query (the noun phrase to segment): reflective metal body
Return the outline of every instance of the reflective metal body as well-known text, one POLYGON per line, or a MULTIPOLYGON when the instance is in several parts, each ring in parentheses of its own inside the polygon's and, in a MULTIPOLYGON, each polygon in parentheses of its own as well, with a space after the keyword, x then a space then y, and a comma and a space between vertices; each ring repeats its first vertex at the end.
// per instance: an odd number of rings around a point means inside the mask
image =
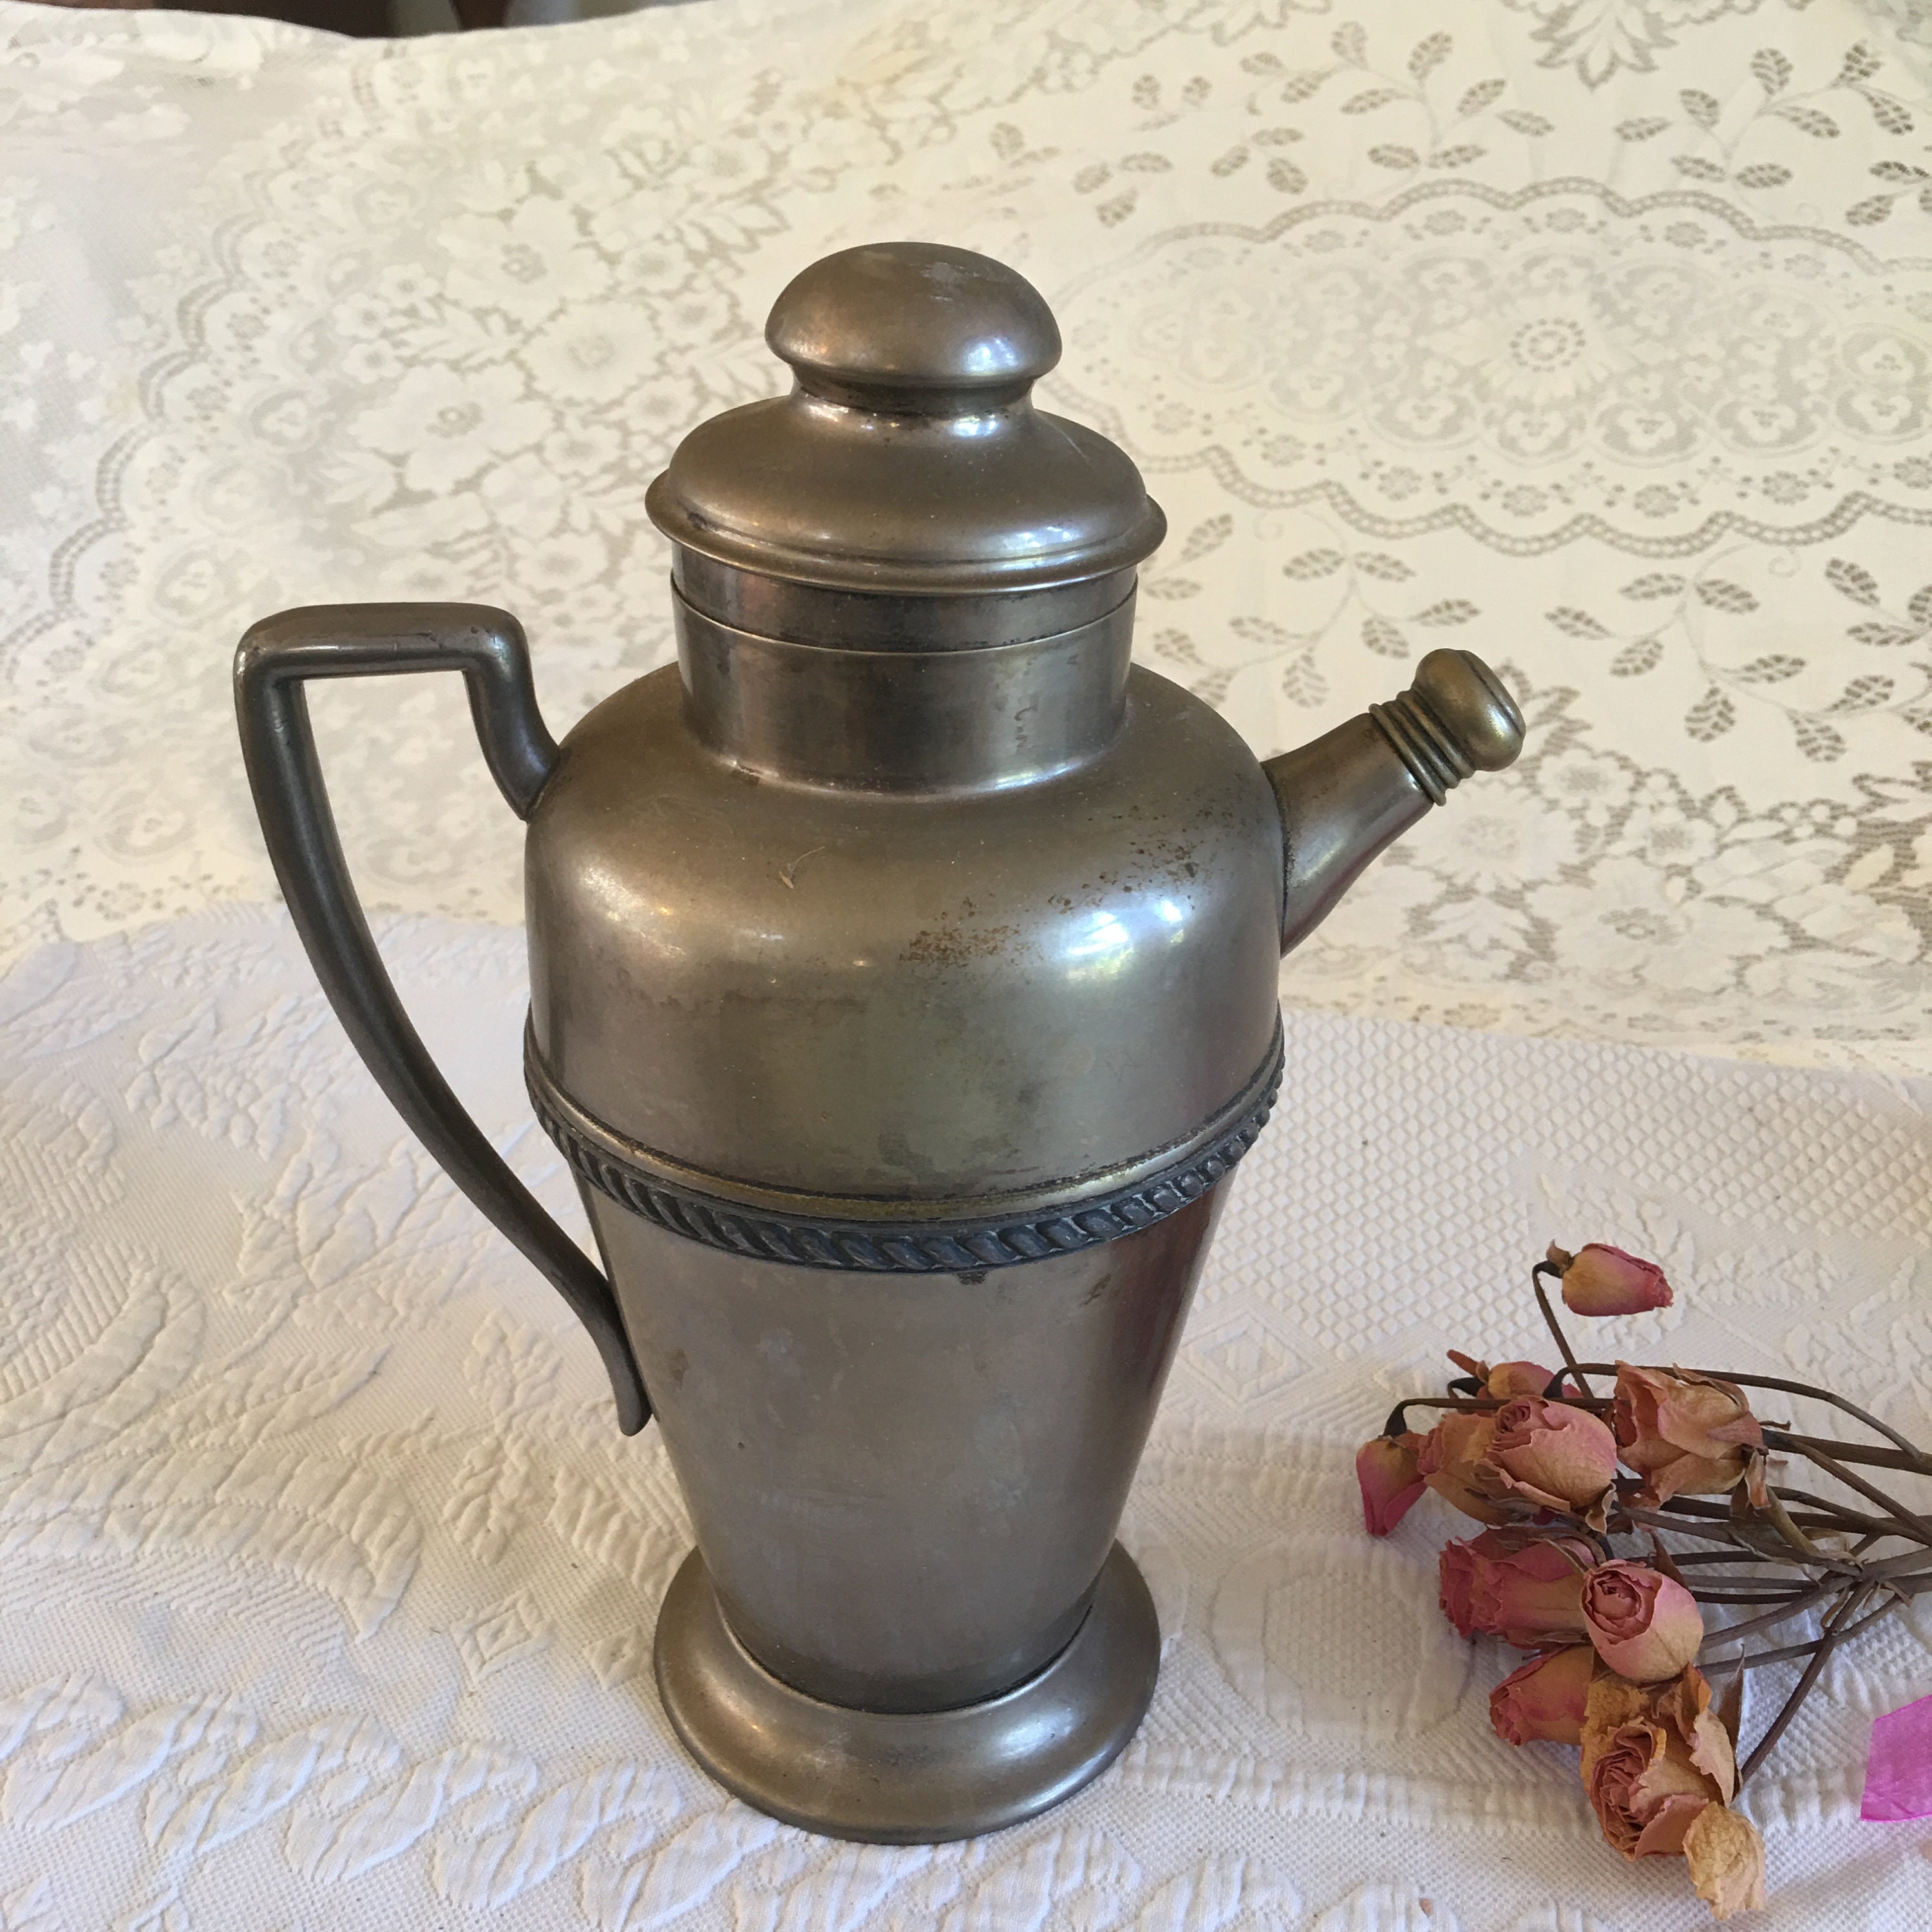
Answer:
POLYGON ((672 539, 680 662, 615 693, 554 746, 536 716, 514 620, 462 606, 289 612, 250 632, 237 662, 244 746, 278 872, 330 996, 404 1117, 592 1325, 632 1428, 650 1390, 699 1542, 659 1623, 658 1682, 674 1724, 698 1758, 754 1804, 836 1834, 904 1842, 994 1828, 1058 1800, 1110 1761, 1145 1708, 1159 1652, 1150 1608, 1113 1538, 1232 1166, 1262 1128, 1280 1075, 1276 968, 1372 856, 1468 774, 1514 758, 1522 722, 1494 676, 1466 652, 1432 653, 1408 693, 1263 767, 1206 704, 1130 661, 1134 568, 1164 527, 1130 461, 1103 438, 1034 410, 1027 390, 1059 352, 1045 304, 1010 271, 962 251, 898 244, 848 251, 807 269, 778 301, 767 337, 799 376, 793 392, 700 425, 652 490, 651 512, 672 539), (608 1285, 520 1193, 441 1085, 396 1004, 347 885, 301 704, 303 677, 452 665, 464 669, 493 770, 528 821, 531 1096, 581 1180, 608 1285))

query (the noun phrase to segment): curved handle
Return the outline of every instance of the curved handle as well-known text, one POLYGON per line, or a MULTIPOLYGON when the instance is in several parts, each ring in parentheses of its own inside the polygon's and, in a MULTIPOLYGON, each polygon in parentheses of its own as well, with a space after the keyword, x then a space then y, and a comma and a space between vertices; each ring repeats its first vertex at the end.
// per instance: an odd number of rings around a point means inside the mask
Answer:
POLYGON ((285 611, 252 626, 238 646, 235 668, 236 706, 244 762, 266 843, 294 922, 327 997, 361 1056, 406 1124, 484 1216, 554 1285, 591 1334, 610 1376, 623 1433, 636 1433, 650 1418, 650 1408, 610 1283, 514 1177, 448 1087, 406 1016, 379 955, 348 873, 320 770, 303 686, 309 678, 460 670, 487 764, 518 818, 527 818, 554 766, 557 752, 538 710, 522 628, 508 613, 477 604, 408 603, 307 607, 285 611))

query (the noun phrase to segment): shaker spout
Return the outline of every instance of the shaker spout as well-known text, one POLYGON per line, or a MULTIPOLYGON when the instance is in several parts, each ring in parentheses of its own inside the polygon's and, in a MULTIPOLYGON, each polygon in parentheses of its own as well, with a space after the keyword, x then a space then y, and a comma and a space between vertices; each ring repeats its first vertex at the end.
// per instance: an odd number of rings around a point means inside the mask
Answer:
POLYGON ((1474 770, 1501 770, 1516 760, 1526 729, 1520 708, 1496 674, 1468 651, 1443 649, 1424 656, 1410 689, 1302 746, 1264 762, 1282 814, 1286 858, 1281 950, 1286 955, 1318 926, 1369 864, 1474 770))

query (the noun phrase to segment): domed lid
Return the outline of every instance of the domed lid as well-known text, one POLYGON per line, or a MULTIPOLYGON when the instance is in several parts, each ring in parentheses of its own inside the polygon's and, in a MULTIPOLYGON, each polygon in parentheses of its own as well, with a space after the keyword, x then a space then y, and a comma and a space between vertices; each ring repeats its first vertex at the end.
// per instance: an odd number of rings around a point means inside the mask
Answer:
POLYGON ((848 249, 808 266, 780 294, 766 326, 767 344, 796 373, 792 393, 726 412, 687 435, 649 493, 649 514, 674 542, 723 563, 798 582, 846 590, 959 594, 1077 582, 1132 566, 1152 551, 1165 533, 1165 520, 1125 452, 1094 430, 1034 409, 1028 391, 1060 358, 1060 338, 1047 304, 1023 278, 987 256, 943 246, 903 242, 848 249))

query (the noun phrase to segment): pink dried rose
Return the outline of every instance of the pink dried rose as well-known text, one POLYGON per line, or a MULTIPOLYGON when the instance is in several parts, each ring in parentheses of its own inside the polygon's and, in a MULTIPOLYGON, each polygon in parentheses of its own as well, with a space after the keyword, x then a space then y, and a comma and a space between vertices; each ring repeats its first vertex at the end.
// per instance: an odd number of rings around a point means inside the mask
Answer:
POLYGON ((1358 1452, 1355 1465, 1366 1531, 1371 1536, 1384 1537, 1392 1532, 1426 1487, 1418 1467, 1418 1453, 1424 1438, 1412 1431, 1397 1437, 1381 1436, 1364 1444, 1358 1452))
POLYGON ((1610 1427, 1589 1412, 1536 1396, 1520 1397, 1506 1404, 1496 1416, 1496 1430, 1474 1477, 1476 1484, 1546 1510, 1578 1515, 1599 1531, 1604 1528, 1606 1503, 1612 1494, 1618 1459, 1618 1443, 1610 1427))
POLYGON ((1504 1402, 1519 1396, 1542 1395, 1552 1379, 1554 1372, 1531 1360, 1510 1361, 1494 1365, 1453 1349, 1448 1352, 1450 1360, 1482 1385, 1484 1395, 1504 1402))
POLYGON ((1553 1643, 1571 1642, 1588 1634, 1581 1605, 1587 1566, 1595 1562, 1595 1550, 1580 1538, 1543 1535, 1520 1529, 1491 1529, 1469 1540, 1450 1542, 1442 1550, 1438 1561, 1440 1606, 1461 1636, 1496 1635, 1522 1649, 1540 1649, 1553 1643))
POLYGON ((1586 1642, 1540 1652, 1503 1680, 1491 1693, 1490 1705, 1492 1726, 1498 1737, 1514 1746, 1538 1740, 1573 1744, 1580 1743, 1589 1688, 1599 1664, 1594 1647, 1586 1642))
POLYGON ((1587 1317, 1628 1316, 1670 1306, 1674 1294, 1663 1272, 1653 1264, 1605 1244, 1589 1244, 1573 1256, 1552 1244, 1546 1258, 1560 1272, 1563 1301, 1572 1312, 1587 1317))
POLYGON ((1478 1480, 1478 1470, 1496 1432, 1496 1414, 1452 1411, 1423 1440, 1418 1453, 1418 1468, 1425 1484, 1463 1514, 1493 1526, 1520 1520, 1528 1513, 1528 1506, 1500 1499, 1478 1480))
POLYGON ((1620 1559, 1597 1565, 1582 1584, 1579 1606, 1589 1640, 1611 1671, 1636 1684, 1650 1684, 1676 1677, 1694 1661, 1706 1634, 1700 1611, 1693 1595, 1683 1585, 1642 1563, 1620 1559))
POLYGON ((1763 1904, 1763 1850, 1754 1827, 1726 1808, 1737 1786, 1732 1740, 1710 1710, 1709 1685, 1695 1668, 1688 1668, 1666 1684, 1644 1687, 1606 1672, 1592 1681, 1580 1740, 1582 1780, 1606 1840, 1629 1858, 1684 1854, 1697 1890, 1720 1918, 1763 1904))
POLYGON ((1762 1503, 1763 1442, 1762 1431, 1741 1389, 1732 1383, 1690 1372, 1647 1369, 1618 1362, 1614 1413, 1615 1431, 1623 1462, 1643 1480, 1636 1499, 1642 1507, 1655 1508, 1676 1495, 1724 1493, 1748 1477, 1754 1500, 1762 1503))

